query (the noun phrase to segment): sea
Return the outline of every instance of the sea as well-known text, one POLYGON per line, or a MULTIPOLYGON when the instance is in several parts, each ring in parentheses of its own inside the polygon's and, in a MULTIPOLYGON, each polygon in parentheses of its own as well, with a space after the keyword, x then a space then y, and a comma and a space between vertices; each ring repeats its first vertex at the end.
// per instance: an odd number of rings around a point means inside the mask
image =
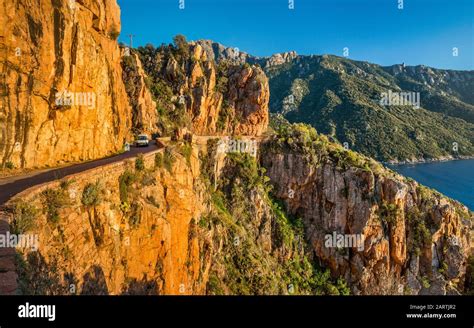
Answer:
POLYGON ((414 164, 388 165, 391 169, 405 176, 410 177, 422 184, 434 189, 451 198, 459 201, 468 207, 472 211, 474 211, 474 159, 467 159, 465 160, 457 160, 441 162, 435 162, 414 164))

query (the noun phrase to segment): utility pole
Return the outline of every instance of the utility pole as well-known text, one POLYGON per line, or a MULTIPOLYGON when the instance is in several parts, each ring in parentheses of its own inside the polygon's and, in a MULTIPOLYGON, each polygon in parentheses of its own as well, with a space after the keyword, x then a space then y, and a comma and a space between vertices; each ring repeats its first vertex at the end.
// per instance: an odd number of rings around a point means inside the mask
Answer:
POLYGON ((130 44, 129 44, 131 49, 133 49, 133 38, 137 35, 130 34, 128 35, 130 39, 130 44))

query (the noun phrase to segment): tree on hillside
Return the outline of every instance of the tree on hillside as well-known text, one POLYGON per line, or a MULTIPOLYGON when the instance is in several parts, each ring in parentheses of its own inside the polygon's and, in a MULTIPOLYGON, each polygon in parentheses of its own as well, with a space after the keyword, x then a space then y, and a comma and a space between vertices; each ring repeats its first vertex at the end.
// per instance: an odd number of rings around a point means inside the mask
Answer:
POLYGON ((178 34, 173 39, 174 45, 178 52, 178 54, 185 58, 186 57, 188 56, 189 52, 189 47, 185 36, 178 34))

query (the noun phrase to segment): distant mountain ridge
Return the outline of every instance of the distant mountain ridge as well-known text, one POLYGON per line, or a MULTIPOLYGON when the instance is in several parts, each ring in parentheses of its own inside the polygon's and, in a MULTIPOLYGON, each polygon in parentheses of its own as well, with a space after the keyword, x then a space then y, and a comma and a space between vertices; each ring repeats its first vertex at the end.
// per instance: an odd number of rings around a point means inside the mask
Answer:
POLYGON ((281 114, 291 122, 302 122, 309 123, 320 131, 333 137, 350 148, 383 161, 399 162, 403 161, 414 162, 435 159, 460 158, 474 156, 474 71, 464 71, 437 69, 421 65, 417 66, 407 66, 400 64, 385 67, 378 65, 330 55, 298 55, 294 52, 286 52, 267 57, 256 57, 241 51, 207 40, 194 41, 200 45, 218 62, 225 60, 238 63, 258 64, 263 68, 269 79, 270 87, 270 112, 281 114), (413 108, 405 106, 384 106, 380 104, 381 95, 388 92, 393 93, 412 92, 418 94, 421 100, 420 108, 413 108))
POLYGON ((198 40, 196 41, 191 41, 190 44, 199 44, 207 53, 209 57, 213 58, 217 62, 228 60, 236 64, 241 64, 246 63, 259 65, 263 68, 265 68, 286 63, 298 57, 297 53, 294 51, 279 53, 266 57, 257 57, 242 51, 236 47, 228 47, 216 42, 209 40, 198 40))

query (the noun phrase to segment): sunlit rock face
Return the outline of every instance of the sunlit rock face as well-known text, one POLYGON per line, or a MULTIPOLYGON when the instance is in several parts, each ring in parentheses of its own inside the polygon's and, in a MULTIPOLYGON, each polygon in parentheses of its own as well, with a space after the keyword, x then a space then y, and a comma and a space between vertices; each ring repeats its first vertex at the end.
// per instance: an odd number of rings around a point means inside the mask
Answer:
POLYGON ((354 167, 340 168, 333 160, 309 161, 303 153, 295 151, 267 151, 262 156, 262 161, 274 186, 275 195, 286 203, 289 212, 303 219, 307 238, 321 262, 330 268, 333 275, 345 277, 354 294, 457 294, 463 290, 467 259, 470 255, 470 214, 466 207, 433 192, 386 170, 370 171, 354 167), (363 237, 361 247, 326 247, 326 237, 334 233, 342 235, 354 235, 363 237))
POLYGON ((27 0, 14 1, 2 1, 0 8, 0 45, 2 70, 0 120, 0 163, 12 162, 16 167, 36 167, 53 166, 64 162, 94 159, 114 153, 121 149, 129 133, 131 125, 131 112, 122 79, 121 54, 116 39, 121 28, 119 8, 115 0, 40 1, 34 6, 27 0))
POLYGON ((259 136, 267 129, 269 118, 268 104, 270 95, 268 80, 262 69, 258 66, 238 63, 230 61, 222 62, 216 61, 210 50, 198 43, 188 43, 186 47, 186 52, 180 52, 175 49, 168 47, 153 49, 149 52, 143 52, 141 60, 146 73, 168 86, 173 94, 173 104, 169 110, 183 109, 189 121, 189 128, 197 135, 240 135, 259 136))
POLYGON ((131 107, 132 107, 132 131, 136 134, 140 134, 144 133, 150 136, 157 131, 157 124, 158 120, 157 105, 146 83, 147 75, 144 70, 140 59, 137 54, 132 52, 130 48, 124 47, 122 50, 122 59, 123 79, 131 107))

